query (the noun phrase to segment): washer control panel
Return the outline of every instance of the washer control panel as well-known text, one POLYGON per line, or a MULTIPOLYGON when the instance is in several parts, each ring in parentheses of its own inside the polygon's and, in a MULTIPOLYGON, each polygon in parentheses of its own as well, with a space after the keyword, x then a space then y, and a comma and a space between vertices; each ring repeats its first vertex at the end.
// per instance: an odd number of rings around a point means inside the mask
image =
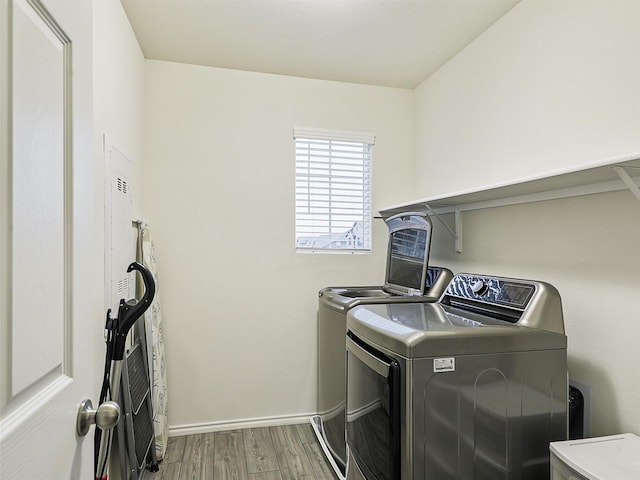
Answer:
POLYGON ((495 305, 502 306, 524 310, 535 292, 536 288, 535 284, 517 280, 486 276, 467 274, 458 274, 452 279, 444 295, 461 299, 467 299, 495 305))

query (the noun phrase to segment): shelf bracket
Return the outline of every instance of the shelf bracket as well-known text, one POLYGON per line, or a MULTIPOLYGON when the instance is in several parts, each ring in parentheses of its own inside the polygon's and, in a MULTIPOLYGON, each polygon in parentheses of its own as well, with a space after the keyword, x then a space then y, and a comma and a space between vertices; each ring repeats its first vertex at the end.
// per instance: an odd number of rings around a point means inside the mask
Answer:
POLYGON ((635 197, 640 201, 640 188, 636 185, 634 181, 629 175, 623 167, 619 166, 612 166, 612 169, 616 172, 623 182, 635 197))
POLYGON ((462 227, 461 212, 459 208, 455 208, 454 212, 454 229, 451 229, 449 225, 427 204, 424 204, 425 210, 426 208, 428 214, 437 218, 440 222, 452 236, 454 240, 455 251, 458 253, 462 253, 462 227))

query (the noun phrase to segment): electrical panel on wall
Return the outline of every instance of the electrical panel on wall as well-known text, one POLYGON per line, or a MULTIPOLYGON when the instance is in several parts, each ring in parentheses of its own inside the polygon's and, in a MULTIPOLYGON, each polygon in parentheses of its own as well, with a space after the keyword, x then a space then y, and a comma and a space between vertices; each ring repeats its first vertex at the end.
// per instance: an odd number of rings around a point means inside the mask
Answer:
POLYGON ((135 296, 135 272, 127 273, 127 268, 130 263, 135 260, 135 231, 132 226, 132 185, 131 181, 132 161, 105 139, 104 145, 105 153, 105 166, 108 180, 106 200, 105 231, 106 252, 105 267, 107 294, 106 300, 108 308, 112 308, 115 317, 120 299, 128 300, 135 296))

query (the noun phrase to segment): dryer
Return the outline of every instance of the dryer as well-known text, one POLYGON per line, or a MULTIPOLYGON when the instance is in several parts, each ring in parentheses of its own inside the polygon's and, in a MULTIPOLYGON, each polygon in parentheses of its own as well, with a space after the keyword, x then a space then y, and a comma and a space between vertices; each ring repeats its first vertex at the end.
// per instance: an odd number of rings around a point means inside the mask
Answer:
POLYGON ((348 452, 347 480, 540 480, 549 478, 549 442, 567 439, 567 411, 568 381, 565 337, 560 296, 555 288, 543 282, 460 273, 454 277, 440 301, 432 304, 395 304, 358 306, 347 314, 347 391, 346 414, 348 452))

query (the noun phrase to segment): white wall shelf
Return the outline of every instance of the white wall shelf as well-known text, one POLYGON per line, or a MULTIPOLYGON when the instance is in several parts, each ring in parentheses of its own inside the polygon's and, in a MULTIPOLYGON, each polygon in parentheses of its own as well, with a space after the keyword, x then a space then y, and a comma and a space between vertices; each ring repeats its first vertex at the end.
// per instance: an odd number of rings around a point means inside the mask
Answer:
POLYGON ((425 211, 437 218, 442 214, 455 213, 455 231, 447 226, 456 241, 456 251, 462 252, 462 222, 459 213, 466 211, 520 204, 629 189, 640 202, 640 151, 632 154, 614 158, 577 170, 555 172, 549 175, 526 179, 512 183, 498 184, 484 188, 425 198, 379 209, 380 215, 384 218, 406 211, 425 211))

